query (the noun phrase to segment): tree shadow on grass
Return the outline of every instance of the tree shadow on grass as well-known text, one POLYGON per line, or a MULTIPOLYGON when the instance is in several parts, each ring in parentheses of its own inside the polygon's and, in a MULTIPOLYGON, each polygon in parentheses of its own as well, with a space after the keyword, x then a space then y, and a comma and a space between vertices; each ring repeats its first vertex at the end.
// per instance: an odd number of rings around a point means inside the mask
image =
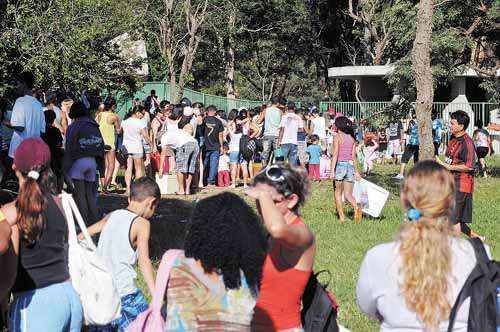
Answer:
MULTIPOLYGON (((172 249, 183 249, 187 222, 191 216, 194 206, 193 202, 176 199, 162 199, 159 203, 154 215, 150 220, 151 225, 150 238, 150 256, 153 261, 159 261, 167 250, 172 249)), ((123 209, 127 207, 127 200, 125 196, 115 195, 101 196, 99 201, 102 212, 106 214, 118 209, 123 209)))

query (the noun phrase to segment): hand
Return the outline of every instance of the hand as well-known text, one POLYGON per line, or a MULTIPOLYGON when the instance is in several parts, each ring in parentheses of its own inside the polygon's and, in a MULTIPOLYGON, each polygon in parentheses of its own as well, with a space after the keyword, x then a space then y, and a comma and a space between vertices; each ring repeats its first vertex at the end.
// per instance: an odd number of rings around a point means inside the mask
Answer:
POLYGON ((83 234, 84 233, 79 233, 77 237, 78 241, 83 241, 85 238, 83 234))
POLYGON ((159 180, 160 179, 162 179, 163 175, 163 170, 161 167, 158 173, 159 180))
POLYGON ((221 144, 220 153, 220 155, 223 155, 224 153, 224 148, 221 144))
POLYGON ((356 171, 355 174, 355 179, 356 181, 360 181, 362 178, 361 174, 360 173, 356 171))
POLYGON ((329 178, 333 180, 334 178, 335 180, 335 168, 332 167, 331 169, 330 176, 329 178))
POLYGON ((256 200, 260 200, 264 197, 267 196, 273 200, 278 199, 280 198, 278 197, 272 197, 272 194, 268 191, 262 189, 258 189, 254 187, 248 188, 245 192, 246 195, 256 200))

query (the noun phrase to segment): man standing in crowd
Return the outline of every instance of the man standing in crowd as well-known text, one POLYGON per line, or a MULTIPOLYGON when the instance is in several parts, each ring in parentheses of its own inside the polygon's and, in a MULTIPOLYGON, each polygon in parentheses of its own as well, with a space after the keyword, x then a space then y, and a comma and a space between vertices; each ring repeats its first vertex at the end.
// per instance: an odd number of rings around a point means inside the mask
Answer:
POLYGON ((205 174, 208 174, 207 183, 207 187, 214 187, 216 183, 216 179, 218 170, 219 157, 222 153, 224 138, 223 136, 224 128, 221 121, 216 116, 217 110, 215 106, 209 106, 207 109, 207 116, 203 119, 204 135, 204 146, 205 148, 204 165, 205 174))
POLYGON ((156 91, 151 89, 150 96, 146 97, 144 104, 146 109, 150 114, 154 114, 156 109, 160 107, 160 103, 156 95, 156 91))
POLYGON ((266 164, 273 161, 269 160, 271 155, 271 151, 275 151, 277 147, 278 143, 278 137, 281 118, 282 113, 280 109, 281 101, 279 97, 276 96, 271 99, 271 106, 266 108, 261 114, 258 123, 264 122, 264 134, 262 144, 263 142, 262 163, 263 168, 268 165, 266 164))
POLYGON ((450 130, 452 135, 446 153, 446 158, 444 162, 436 157, 437 161, 446 168, 454 175, 456 187, 456 197, 455 210, 452 219, 456 231, 464 233, 469 237, 480 237, 477 233, 473 232, 467 224, 469 225, 472 221, 474 178, 473 170, 476 157, 475 152, 475 147, 473 141, 466 132, 470 121, 469 116, 463 111, 456 111, 450 115, 450 130))
POLYGON ((442 121, 437 114, 434 114, 434 119, 432 123, 432 132, 433 136, 434 152, 435 156, 439 156, 439 149, 441 145, 442 137, 444 130, 444 126, 442 121))
POLYGON ((301 117, 295 114, 295 102, 288 102, 285 114, 282 116, 280 124, 279 132, 279 136, 278 140, 284 155, 285 160, 288 160, 289 164, 293 166, 297 166, 298 146, 298 140, 297 142, 298 132, 304 131, 304 125, 301 117))
POLYGON ((403 127, 401 121, 393 119, 389 124, 387 128, 388 143, 387 148, 387 153, 386 155, 388 159, 392 158, 395 165, 398 160, 398 155, 400 151, 402 144, 402 135, 403 127))
POLYGON ((23 97, 19 97, 16 101, 14 105, 10 122, 5 124, 9 125, 14 130, 10 144, 8 156, 13 159, 15 151, 22 141, 28 138, 38 138, 41 134, 45 132, 45 118, 42 109, 42 104, 33 96, 34 78, 32 74, 28 73, 24 73, 22 77, 22 82, 20 86, 23 90, 24 94, 23 97))

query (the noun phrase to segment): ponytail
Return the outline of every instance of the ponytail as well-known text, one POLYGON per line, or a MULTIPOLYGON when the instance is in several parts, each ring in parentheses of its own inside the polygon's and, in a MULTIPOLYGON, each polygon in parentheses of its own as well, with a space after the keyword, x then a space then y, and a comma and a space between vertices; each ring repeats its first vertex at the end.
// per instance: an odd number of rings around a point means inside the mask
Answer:
POLYGON ((18 216, 17 223, 21 231, 22 236, 28 243, 33 244, 39 240, 44 226, 43 213, 47 206, 47 200, 50 195, 54 194, 54 191, 50 184, 52 174, 51 169, 36 167, 29 172, 23 175, 25 179, 23 183, 20 187, 19 193, 16 205, 18 216))

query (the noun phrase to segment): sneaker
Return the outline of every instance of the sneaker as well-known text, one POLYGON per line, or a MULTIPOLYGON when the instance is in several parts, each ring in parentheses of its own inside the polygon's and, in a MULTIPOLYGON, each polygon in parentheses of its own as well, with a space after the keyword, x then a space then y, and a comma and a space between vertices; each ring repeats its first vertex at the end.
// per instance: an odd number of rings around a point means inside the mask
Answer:
POLYGON ((404 178, 405 177, 401 174, 398 174, 392 178, 399 180, 403 180, 404 178))

